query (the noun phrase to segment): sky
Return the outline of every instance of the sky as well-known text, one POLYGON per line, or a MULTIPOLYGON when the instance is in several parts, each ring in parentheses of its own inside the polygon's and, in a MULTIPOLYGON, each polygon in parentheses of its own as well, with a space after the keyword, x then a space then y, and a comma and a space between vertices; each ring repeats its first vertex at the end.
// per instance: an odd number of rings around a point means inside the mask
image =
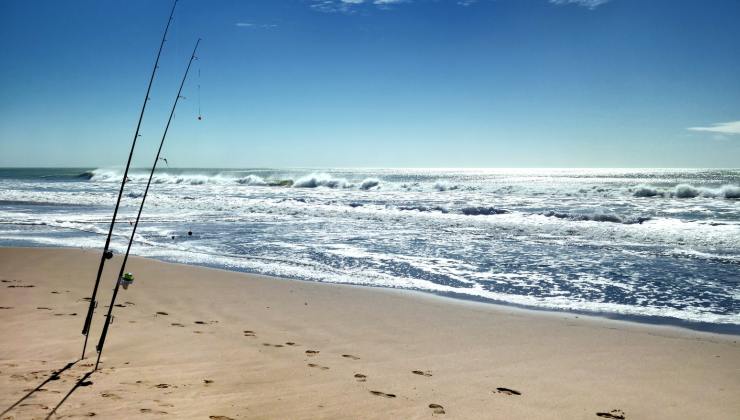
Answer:
MULTIPOLYGON (((732 0, 245 0, 180 0, 165 44, 134 157, 134 167, 150 167, 195 40, 203 38, 165 143, 162 154, 176 167, 740 167, 740 2, 732 0)), ((156 53, 172 3, 168 0, 0 0, 0 166, 119 167, 125 164, 156 53)))

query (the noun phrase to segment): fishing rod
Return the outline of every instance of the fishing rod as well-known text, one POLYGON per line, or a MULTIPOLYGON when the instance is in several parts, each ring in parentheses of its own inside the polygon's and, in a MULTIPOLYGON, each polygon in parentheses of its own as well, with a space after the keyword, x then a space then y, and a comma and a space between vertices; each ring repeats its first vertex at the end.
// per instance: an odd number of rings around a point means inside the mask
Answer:
POLYGON ((135 235, 145 203, 155 170, 160 159, 162 148, 178 103, 182 97, 181 93, 191 67, 192 63, 196 58, 196 51, 201 40, 199 38, 196 43, 189 61, 171 110, 154 162, 151 169, 149 177, 131 234, 116 283, 105 320, 104 326, 98 343, 96 347, 98 353, 96 363, 93 371, 97 370, 99 364, 112 316, 112 312, 115 302, 124 274, 127 261, 134 239, 135 235))
POLYGON ((81 359, 84 359, 91 323, 95 308, 97 305, 96 297, 102 274, 106 260, 112 258, 113 254, 109 249, 112 235, 124 188, 128 178, 128 174, 133 154, 142 123, 143 117, 147 104, 150 99, 149 96, 160 58, 169 28, 172 21, 176 5, 178 0, 174 1, 159 48, 150 78, 133 139, 118 195, 102 255, 100 261, 95 282, 90 299, 90 302, 83 326, 82 333, 85 337, 82 352, 81 359))

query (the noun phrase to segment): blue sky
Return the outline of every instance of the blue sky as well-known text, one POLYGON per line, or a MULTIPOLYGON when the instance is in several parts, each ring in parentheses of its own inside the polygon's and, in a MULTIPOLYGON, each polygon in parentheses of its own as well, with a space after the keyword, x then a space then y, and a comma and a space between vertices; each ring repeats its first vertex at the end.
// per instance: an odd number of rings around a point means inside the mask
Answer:
MULTIPOLYGON (((201 49, 162 153, 176 167, 739 167, 740 156, 740 2, 729 0, 698 1, 672 0, 251 0, 180 0, 142 129, 143 136, 135 156, 135 166, 149 166, 194 41, 202 36, 201 49), (199 101, 204 120, 196 119, 199 101)), ((108 1, 0 0, 0 166, 121 166, 125 161, 159 40, 172 3, 168 0, 108 1)))

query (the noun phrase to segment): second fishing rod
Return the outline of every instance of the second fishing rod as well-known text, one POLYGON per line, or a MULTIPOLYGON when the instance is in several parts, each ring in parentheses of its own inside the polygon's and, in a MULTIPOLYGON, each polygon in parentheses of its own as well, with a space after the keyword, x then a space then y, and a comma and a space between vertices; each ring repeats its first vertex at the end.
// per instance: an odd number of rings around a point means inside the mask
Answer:
POLYGON ((167 123, 155 157, 140 205, 137 216, 133 225, 126 251, 119 272, 108 309, 103 328, 99 341, 96 347, 98 354, 95 366, 93 371, 97 370, 111 321, 112 312, 115 302, 125 271, 126 265, 134 239, 139 222, 158 162, 159 162, 162 149, 165 140, 178 103, 182 96, 182 90, 187 79, 192 64, 196 57, 196 53, 201 40, 198 39, 191 55, 169 115, 167 123))

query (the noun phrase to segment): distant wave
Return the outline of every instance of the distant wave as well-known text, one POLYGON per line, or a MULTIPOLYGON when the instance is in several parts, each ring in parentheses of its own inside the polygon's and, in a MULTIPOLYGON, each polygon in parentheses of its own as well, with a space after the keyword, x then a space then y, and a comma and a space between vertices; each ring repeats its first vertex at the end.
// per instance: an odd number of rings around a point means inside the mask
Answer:
POLYGON ((336 178, 324 173, 315 173, 300 178, 293 183, 293 188, 315 188, 319 187, 338 188, 343 188, 351 185, 348 181, 342 178, 336 178))
POLYGON ((380 182, 378 179, 374 178, 368 178, 364 180, 363 180, 361 184, 360 185, 360 189, 363 190, 368 190, 375 187, 379 186, 380 182))
MULTIPOLYGON (((178 184, 201 185, 209 184, 281 187, 308 188, 324 187, 329 188, 358 188, 362 190, 370 190, 377 189, 382 182, 376 178, 367 178, 356 184, 343 178, 337 178, 325 173, 313 173, 294 179, 290 178, 266 179, 257 175, 251 174, 244 176, 238 176, 231 173, 182 173, 161 171, 155 174, 153 178, 153 184, 178 184)), ((107 169, 97 169, 77 175, 82 179, 87 179, 94 182, 120 182, 122 175, 122 171, 107 169)), ((129 182, 138 183, 146 182, 148 178, 148 173, 136 172, 131 171, 128 176, 129 182)))
POLYGON ((249 174, 250 175, 236 179, 236 182, 243 185, 262 186, 268 185, 268 183, 262 178, 258 176, 249 174))
MULTIPOLYGON (((203 170, 188 170, 164 169, 155 173, 153 180, 155 184, 212 185, 237 185, 257 187, 276 187, 346 189, 353 189, 365 191, 375 191, 381 188, 390 190, 399 189, 413 191, 426 191, 431 190, 440 192, 457 191, 474 191, 483 187, 461 183, 456 183, 446 179, 430 179, 427 183, 411 182, 389 182, 373 176, 357 179, 350 179, 323 172, 315 172, 304 175, 277 175, 266 177, 246 172, 203 170)), ((571 196, 595 192, 608 194, 625 192, 639 198, 658 198, 689 199, 698 197, 722 199, 740 199, 740 185, 729 184, 714 188, 682 183, 674 186, 655 186, 647 184, 641 184, 625 189, 613 190, 594 186, 590 189, 582 188, 573 191, 563 190, 562 195, 571 196)), ((100 168, 78 174, 75 178, 97 182, 121 182, 122 170, 100 168)), ((149 176, 149 172, 138 169, 129 171, 128 178, 132 183, 145 183, 149 176)), ((512 185, 496 188, 496 193, 503 194, 517 193, 512 191, 512 185)), ((540 191, 531 194, 542 194, 540 191)))
POLYGON ((728 185, 724 185, 716 189, 704 187, 698 187, 687 184, 681 184, 677 185, 671 189, 663 189, 648 185, 640 184, 631 191, 634 197, 653 197, 676 198, 683 199, 700 197, 713 198, 736 199, 740 199, 740 186, 728 185))

